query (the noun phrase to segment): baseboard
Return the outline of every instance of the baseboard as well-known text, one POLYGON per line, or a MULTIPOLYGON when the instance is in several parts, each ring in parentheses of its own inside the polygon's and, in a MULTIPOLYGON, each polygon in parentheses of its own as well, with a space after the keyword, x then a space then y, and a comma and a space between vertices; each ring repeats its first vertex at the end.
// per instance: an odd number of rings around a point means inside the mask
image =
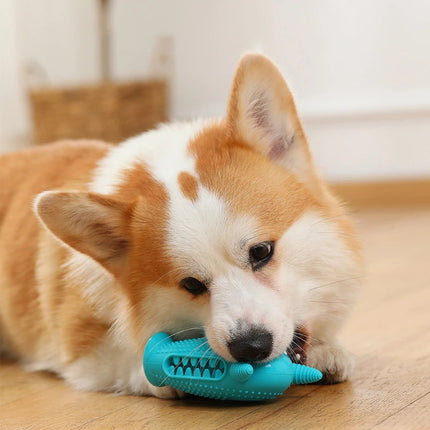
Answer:
POLYGON ((405 206, 430 205, 430 179, 424 179, 422 180, 388 181, 381 182, 343 183, 332 184, 331 188, 337 196, 347 203, 355 207, 372 206, 405 206))

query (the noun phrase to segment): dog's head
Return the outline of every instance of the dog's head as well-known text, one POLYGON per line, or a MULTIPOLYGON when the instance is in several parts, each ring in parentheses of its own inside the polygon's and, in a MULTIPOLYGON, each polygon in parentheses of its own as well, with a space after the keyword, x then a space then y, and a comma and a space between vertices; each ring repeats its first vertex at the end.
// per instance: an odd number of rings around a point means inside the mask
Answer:
POLYGON ((45 192, 37 198, 36 207, 39 217, 54 234, 68 245, 99 263, 115 278, 126 300, 127 317, 134 336, 144 338, 148 331, 163 330, 173 332, 203 326, 213 349, 225 358, 243 361, 272 359, 287 349, 298 326, 311 325, 326 312, 342 314, 349 303, 348 292, 343 296, 344 306, 335 298, 346 280, 354 275, 358 263, 356 242, 351 228, 334 198, 329 193, 316 172, 291 93, 277 68, 262 55, 247 55, 242 58, 234 78, 226 120, 166 126, 132 139, 116 148, 101 162, 89 192, 45 192))

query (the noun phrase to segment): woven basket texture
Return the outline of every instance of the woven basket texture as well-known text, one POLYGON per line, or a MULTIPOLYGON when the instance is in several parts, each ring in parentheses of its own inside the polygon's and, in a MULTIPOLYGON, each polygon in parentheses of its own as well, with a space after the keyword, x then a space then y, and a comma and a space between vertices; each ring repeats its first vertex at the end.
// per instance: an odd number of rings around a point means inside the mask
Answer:
POLYGON ((46 143, 65 138, 77 139, 82 138, 89 138, 100 139, 110 142, 118 142, 152 128, 159 123, 167 120, 168 103, 167 96, 167 82, 162 80, 148 80, 139 82, 117 83, 110 83, 88 86, 82 86, 71 88, 49 88, 30 91, 30 102, 34 123, 34 142, 38 144, 46 143))

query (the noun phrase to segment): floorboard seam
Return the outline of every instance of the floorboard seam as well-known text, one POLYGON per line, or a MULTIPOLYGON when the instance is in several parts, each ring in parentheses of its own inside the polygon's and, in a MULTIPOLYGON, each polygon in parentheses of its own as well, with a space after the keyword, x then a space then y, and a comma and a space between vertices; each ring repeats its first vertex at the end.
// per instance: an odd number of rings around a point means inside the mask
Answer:
POLYGON ((430 391, 422 395, 417 398, 411 402, 406 405, 402 407, 398 410, 397 411, 392 413, 374 425, 372 428, 374 428, 379 425, 385 422, 385 421, 399 413, 406 408, 430 394, 430 391))

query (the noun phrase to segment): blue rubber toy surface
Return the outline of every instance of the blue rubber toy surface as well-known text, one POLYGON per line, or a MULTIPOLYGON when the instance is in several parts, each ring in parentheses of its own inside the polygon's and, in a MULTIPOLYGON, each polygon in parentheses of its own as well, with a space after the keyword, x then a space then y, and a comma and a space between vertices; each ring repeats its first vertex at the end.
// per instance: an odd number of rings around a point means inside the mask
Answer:
POLYGON ((214 352, 209 346, 206 338, 198 338, 179 341, 174 341, 167 333, 158 333, 151 337, 146 346, 143 359, 143 365, 146 376, 150 383, 159 387, 167 385, 190 394, 214 399, 227 400, 258 401, 272 399, 280 395, 292 384, 305 384, 315 382, 322 378, 321 372, 316 369, 310 367, 292 363, 288 356, 284 354, 270 362, 264 363, 234 363, 226 361, 214 352))

